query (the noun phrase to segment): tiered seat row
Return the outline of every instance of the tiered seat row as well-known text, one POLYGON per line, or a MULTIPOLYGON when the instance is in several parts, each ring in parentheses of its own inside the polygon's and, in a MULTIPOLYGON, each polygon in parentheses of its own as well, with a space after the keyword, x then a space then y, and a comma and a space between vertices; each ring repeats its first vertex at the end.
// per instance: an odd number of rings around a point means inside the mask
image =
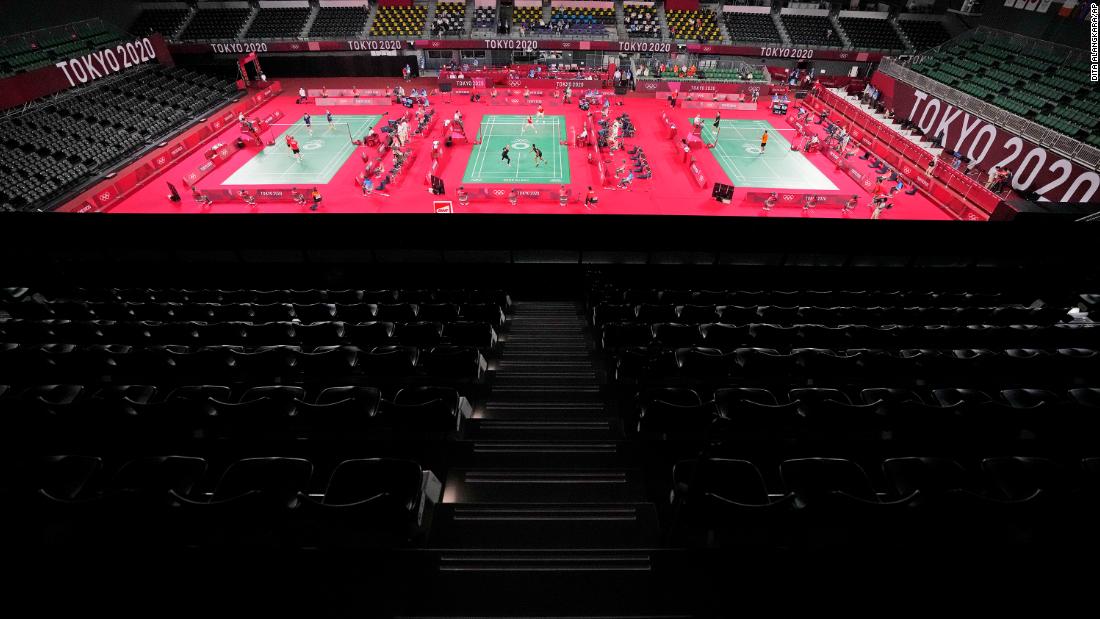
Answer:
POLYGON ((391 345, 362 348, 352 345, 307 347, 285 345, 252 347, 225 345, 199 346, 168 345, 158 346, 44 344, 40 345, 5 343, 0 346, 0 366, 8 380, 19 383, 38 383, 48 380, 83 381, 110 378, 112 382, 148 380, 149 376, 172 375, 182 381, 236 380, 250 382, 288 380, 307 380, 316 376, 351 378, 357 377, 381 382, 432 379, 450 379, 468 382, 481 380, 486 368, 485 359, 475 347, 443 345, 423 350, 410 346, 391 345))
POLYGON ((970 39, 943 47, 937 52, 923 57, 910 67, 915 71, 1012 112, 1075 138, 1085 140, 1094 145, 1100 144, 1095 132, 1098 125, 1096 111, 1100 98, 1087 81, 1084 64, 1062 65, 1062 59, 1040 50, 1025 50, 1008 41, 970 39))
POLYGON ((785 28, 793 44, 800 45, 829 46, 841 46, 843 42, 826 15, 799 15, 781 14, 781 18, 785 28))
POLYGON ((496 28, 498 23, 497 18, 497 11, 495 2, 491 2, 487 4, 479 3, 475 8, 473 26, 478 29, 492 29, 496 28))
POLYGON ((105 46, 120 39, 120 33, 103 22, 96 20, 22 36, 10 37, 0 43, 0 77, 15 73, 28 71, 53 64, 59 60, 85 55, 91 51, 105 46))
POLYGON ((945 550, 956 553, 1035 544, 1062 551, 1098 543, 1095 515, 1100 504, 1100 457, 1064 460, 1027 457, 934 457, 869 458, 865 464, 844 458, 797 458, 780 461, 777 466, 727 457, 712 457, 679 462, 673 470, 672 504, 676 511, 674 539, 692 546, 814 548, 945 550), (881 480, 876 485, 870 472, 881 480))
POLYGON ((624 3, 624 22, 628 35, 632 38, 662 38, 660 23, 654 6, 624 3))
POLYGON ((854 47, 869 49, 903 50, 906 46, 888 20, 884 19, 859 18, 851 17, 838 17, 839 21, 854 47))
POLYGON ((951 35, 940 21, 905 19, 899 18, 896 23, 903 31, 916 51, 920 52, 941 45, 951 39, 951 35))
POLYGON ((378 6, 370 31, 370 36, 411 36, 423 34, 427 11, 427 7, 422 5, 413 5, 409 6, 378 6))
POLYGON ((1096 416, 1100 408, 1100 388, 1043 389, 1017 388, 993 391, 971 388, 913 388, 885 386, 853 389, 797 387, 791 389, 751 387, 719 387, 710 391, 687 387, 650 388, 638 393, 635 410, 637 431, 643 435, 684 438, 693 434, 734 441, 880 441, 924 443, 931 439, 943 444, 992 439, 1010 442, 1034 438, 1061 441, 1094 435, 1100 426, 1096 416))
POLYGON ((544 31, 548 29, 543 16, 542 6, 516 6, 513 12, 512 27, 515 31, 521 24, 527 32, 531 32, 544 31))
POLYGON ((250 16, 252 9, 248 8, 213 8, 206 7, 198 9, 193 18, 179 35, 180 40, 235 39, 250 16))
POLYGON ((167 38, 172 38, 178 31, 189 14, 189 9, 183 8, 164 8, 154 7, 142 11, 130 28, 130 32, 136 35, 147 35, 155 32, 163 35, 167 38))
POLYGON ((122 81, 105 84, 91 84, 86 89, 87 96, 67 100, 0 123, 0 203, 19 209, 46 204, 56 195, 102 172, 105 168, 149 144, 158 142, 203 111, 225 101, 235 90, 231 83, 185 69, 152 65, 135 72, 122 81))
POLYGON ((361 34, 365 28, 369 15, 367 7, 320 7, 316 17, 309 30, 308 37, 313 38, 334 38, 353 37, 361 34))
MULTIPOLYGON (((265 304, 278 303, 302 305, 319 303, 338 304, 377 303, 495 303, 506 312, 511 312, 511 297, 504 290, 454 289, 308 289, 303 290, 283 289, 191 289, 169 288, 89 288, 27 289, 16 289, 4 299, 10 312, 19 309, 33 313, 37 307, 54 302, 69 302, 76 305, 95 303, 175 303, 186 304, 203 303, 226 304, 254 303, 265 304)), ((38 318, 60 317, 46 312, 17 317, 38 318)))
POLYGON ((205 458, 172 455, 147 457, 119 462, 92 456, 63 455, 24 464, 28 482, 4 497, 24 537, 17 543, 50 546, 77 545, 116 549, 121 548, 238 546, 352 548, 404 546, 422 540, 440 495, 439 477, 414 461, 388 458, 349 459, 322 468, 306 458, 284 457, 243 458, 215 468, 205 458))
POLYGON ((572 35, 606 36, 609 27, 615 29, 616 15, 614 8, 589 7, 581 5, 572 5, 567 7, 552 7, 551 14, 551 27, 560 30, 565 30, 572 35))
POLYGON ((752 42, 781 43, 781 37, 775 24, 770 14, 730 12, 724 12, 723 16, 731 40, 735 42, 752 42))
POLYGON ((714 11, 698 9, 696 10, 671 10, 666 12, 666 16, 670 37, 679 40, 696 40, 702 42, 720 41, 722 37, 714 11))
POLYGON ((589 305, 593 306, 597 303, 658 303, 678 305, 735 305, 748 306, 771 305, 790 307, 799 305, 824 307, 849 305, 869 307, 873 306, 892 307, 989 307, 1001 305, 1030 304, 1036 299, 1035 294, 972 291, 890 290, 797 290, 656 289, 626 288, 610 286, 593 290, 589 295, 589 305))
POLYGON ((465 24, 466 6, 464 2, 439 2, 436 6, 435 16, 431 29, 432 36, 456 36, 465 34, 465 24))
POLYGON ((30 344, 37 342, 91 345, 210 345, 221 344, 257 346, 289 345, 304 346, 358 345, 363 346, 398 344, 425 347, 447 344, 477 347, 488 355, 496 346, 497 335, 493 325, 485 321, 459 320, 457 316, 447 320, 429 320, 425 311, 423 320, 408 322, 369 320, 361 322, 323 321, 257 321, 181 321, 175 322, 147 321, 135 322, 98 320, 86 321, 52 320, 37 321, 10 319, 0 320, 0 337, 4 342, 30 344))
POLYGON ((222 384, 168 385, 130 384, 80 384, 64 383, 7 388, 0 396, 0 410, 11 424, 12 435, 25 442, 63 443, 101 441, 108 443, 161 442, 176 444, 210 440, 251 441, 304 440, 346 441, 384 440, 399 432, 406 435, 452 433, 458 431, 472 410, 469 400, 453 387, 433 384, 397 387, 387 398, 376 386, 348 385, 308 387, 297 384, 248 384, 236 387, 222 384))
POLYGON ((295 7, 291 8, 261 8, 243 36, 249 38, 267 39, 288 38, 298 38, 302 32, 309 17, 311 9, 307 7, 295 7))

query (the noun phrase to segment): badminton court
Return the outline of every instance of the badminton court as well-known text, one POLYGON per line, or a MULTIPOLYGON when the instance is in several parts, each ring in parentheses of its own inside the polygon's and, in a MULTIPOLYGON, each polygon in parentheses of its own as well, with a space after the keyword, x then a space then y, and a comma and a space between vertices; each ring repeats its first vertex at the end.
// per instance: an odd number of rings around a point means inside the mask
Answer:
POLYGON ((264 134, 264 138, 270 140, 274 135, 274 144, 266 147, 224 181, 222 185, 263 185, 276 184, 311 185, 328 183, 357 147, 351 142, 353 135, 361 140, 380 119, 381 115, 335 115, 331 129, 324 116, 312 117, 312 136, 301 119, 291 125, 273 125, 271 131, 264 134), (299 142, 302 160, 296 160, 284 141, 286 135, 291 135, 299 142))
MULTIPOLYGON (((804 157, 801 152, 791 150, 791 144, 783 134, 795 135, 794 130, 778 130, 769 123, 759 120, 721 120, 715 147, 710 151, 736 187, 800 189, 809 190, 837 190, 836 186, 817 168, 804 157), (770 136, 763 154, 760 148, 761 136, 766 129, 770 136)), ((702 137, 706 143, 715 143, 713 121, 704 119, 702 137)))
POLYGON ((481 143, 474 146, 463 177, 463 183, 566 184, 570 182, 570 174, 567 148, 559 143, 565 138, 565 120, 563 116, 547 116, 540 120, 535 116, 533 128, 525 128, 527 116, 521 115, 488 115, 482 118, 480 127, 481 143), (507 144, 512 165, 502 160, 501 153, 507 144), (533 150, 534 145, 542 151, 543 163, 536 162, 533 150))

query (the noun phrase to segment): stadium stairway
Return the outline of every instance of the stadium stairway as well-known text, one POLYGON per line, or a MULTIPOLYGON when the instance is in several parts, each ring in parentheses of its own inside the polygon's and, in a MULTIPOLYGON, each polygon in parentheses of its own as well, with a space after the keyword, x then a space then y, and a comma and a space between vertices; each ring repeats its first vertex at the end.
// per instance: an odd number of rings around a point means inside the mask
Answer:
POLYGON ((944 150, 943 146, 938 148, 931 145, 932 136, 918 136, 909 131, 900 130, 900 123, 895 119, 890 119, 884 113, 880 112, 873 106, 863 103, 860 97, 856 95, 850 95, 842 88, 832 89, 838 95, 856 104, 863 110, 884 124, 896 129, 905 137, 937 158, 944 150))
POLYGON ((664 3, 656 3, 656 8, 658 20, 660 27, 660 33, 662 40, 666 40, 670 38, 670 36, 664 3))
POLYGON ((296 38, 304 39, 308 39, 312 27, 320 12, 320 6, 310 5, 310 13, 302 29, 296 38))
POLYGON ((483 409, 475 413, 463 436, 469 447, 468 466, 452 468, 448 473, 444 500, 434 522, 428 545, 438 553, 432 596, 416 613, 510 613, 566 613, 584 609, 586 615, 598 613, 645 612, 666 606, 654 598, 661 594, 655 575, 653 550, 660 542, 657 508, 647 501, 641 471, 632 467, 624 450, 625 436, 621 421, 605 411, 604 378, 593 355, 594 346, 579 302, 517 302, 483 409))
POLYGON ((367 37, 371 31, 374 22, 380 10, 380 6, 376 3, 369 6, 369 14, 364 26, 364 28, 359 35, 359 38, 367 37))
POLYGON ((476 7, 471 3, 466 3, 466 10, 464 20, 464 28, 463 32, 472 36, 473 32, 474 20, 476 11, 476 7))
POLYGON ((783 44, 787 46, 791 45, 790 37, 785 28, 779 13, 774 12, 770 14, 773 21, 774 22, 783 44))
POLYGON ((828 19, 832 26, 838 34, 842 42, 845 49, 849 49, 853 48, 852 42, 846 31, 845 31, 840 22, 837 14, 831 14, 828 19))
POLYGON ((187 16, 182 21, 179 26, 174 32, 164 33, 165 37, 170 40, 178 40, 178 36, 183 32, 184 32, 199 10, 194 6, 189 6, 187 16))
POLYGON ((438 0, 432 0, 428 5, 422 30, 420 34, 426 38, 432 37, 431 25, 435 18, 438 0))
POLYGON ((254 6, 250 8, 250 14, 244 22, 242 26, 237 32, 235 36, 236 39, 240 39, 244 37, 245 33, 247 33, 249 29, 260 13, 260 10, 258 6, 254 6))
POLYGON ((732 43, 732 37, 726 24, 725 20, 722 16, 722 7, 720 5, 714 8, 717 23, 722 39, 722 44, 728 44, 732 43))
POLYGON ((897 16, 889 19, 888 21, 903 43, 904 43, 907 51, 914 51, 915 47, 904 31, 904 30, 897 22, 897 16))
POLYGON ((617 36, 619 40, 628 40, 628 35, 626 30, 624 10, 622 2, 615 2, 616 21, 615 24, 617 36))

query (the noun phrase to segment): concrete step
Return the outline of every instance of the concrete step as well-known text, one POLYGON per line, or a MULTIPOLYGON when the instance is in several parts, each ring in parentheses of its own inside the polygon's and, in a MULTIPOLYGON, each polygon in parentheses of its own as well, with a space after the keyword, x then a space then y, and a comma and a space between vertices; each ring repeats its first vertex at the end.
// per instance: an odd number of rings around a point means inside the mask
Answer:
POLYGON ((569 441, 573 440, 596 441, 624 440, 625 436, 621 420, 612 418, 564 419, 535 419, 528 417, 517 418, 481 418, 468 420, 462 433, 465 439, 477 441, 502 440, 513 441, 521 440, 544 441, 569 441))
POLYGON ((567 505, 534 503, 510 505, 443 505, 434 514, 432 533, 427 544, 434 548, 634 548, 638 549, 654 547, 659 541, 659 526, 655 507, 649 503, 567 505))
POLYGON ((477 469, 455 468, 448 472, 443 503, 511 504, 516 503, 625 503, 643 502, 645 497, 643 477, 640 471, 627 469, 477 469))

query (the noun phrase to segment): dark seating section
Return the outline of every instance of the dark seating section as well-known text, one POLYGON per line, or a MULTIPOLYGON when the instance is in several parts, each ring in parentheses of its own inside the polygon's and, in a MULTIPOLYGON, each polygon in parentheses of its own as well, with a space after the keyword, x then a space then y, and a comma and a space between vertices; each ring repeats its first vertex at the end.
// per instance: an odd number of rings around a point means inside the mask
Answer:
POLYGON ((656 10, 653 6, 627 3, 623 6, 624 22, 628 35, 632 38, 662 38, 660 23, 656 10))
POLYGON ((247 38, 270 39, 280 38, 284 39, 298 38, 304 28, 310 13, 310 7, 296 7, 292 8, 261 8, 243 36, 247 38))
POLYGON ((24 461, 24 482, 5 498, 21 506, 22 544, 41 547, 96 547, 116 549, 191 547, 272 547, 301 546, 342 549, 408 546, 422 541, 440 495, 440 471, 427 470, 414 460, 383 457, 335 460, 319 457, 312 460, 299 457, 247 457, 222 463, 198 456, 160 455, 129 459, 89 455, 56 455, 24 461))
POLYGON ((143 11, 131 25, 130 32, 135 35, 146 35, 152 33, 160 33, 167 38, 171 38, 177 33, 190 11, 185 8, 165 8, 151 7, 143 11))
POLYGON ((53 64, 60 59, 67 59, 96 50, 121 39, 121 35, 116 29, 97 19, 56 28, 8 37, 0 42, 0 77, 28 71, 53 64))
POLYGON ((724 12, 723 17, 730 37, 733 42, 756 42, 781 43, 781 37, 771 15, 767 14, 731 12, 724 12))
POLYGON ((896 23, 903 31, 916 51, 921 51, 941 45, 951 39, 951 35, 940 21, 905 19, 899 18, 896 23))
POLYGON ((414 5, 410 6, 378 6, 374 18, 370 31, 371 36, 403 36, 421 35, 424 29, 427 7, 423 5, 414 5))
POLYGON ((436 4, 436 9, 430 33, 434 36, 457 36, 465 33, 466 6, 464 2, 440 2, 436 4))
POLYGON ((350 37, 360 35, 365 28, 369 16, 368 7, 320 7, 307 35, 311 38, 329 38, 350 37))
POLYGON ((714 11, 705 9, 695 10, 674 10, 666 11, 666 16, 670 37, 679 40, 696 40, 704 42, 721 41, 721 34, 714 11))
POLYGON ((853 46, 857 48, 897 50, 905 49, 905 45, 889 21, 885 19, 881 19, 846 17, 838 17, 839 21, 853 46))
POLYGON ((942 46, 938 52, 922 55, 918 61, 910 66, 913 70, 1006 110, 1094 146, 1100 146, 1100 134, 1096 130, 1100 125, 1100 94, 1087 80, 1085 61, 1067 63, 1064 56, 1039 49, 1024 49, 1007 40, 993 39, 984 42, 976 37, 942 46))
POLYGON ((504 291, 471 289, 236 290, 135 288, 0 290, 0 415, 10 424, 1 439, 16 470, 6 469, 0 500, 24 535, 18 547, 205 548, 394 548, 424 544, 447 469, 447 442, 459 439, 482 391, 487 359, 497 356, 497 332, 505 327, 512 300, 504 291))
POLYGON ((831 46, 842 46, 843 43, 828 17, 815 15, 800 15, 780 14, 785 29, 793 44, 802 45, 831 46))
POLYGON ((189 23, 179 35, 180 40, 235 39, 249 18, 252 9, 246 8, 199 8, 189 23))
POLYGON ((83 89, 84 95, 12 117, 0 124, 0 203, 19 209, 46 205, 61 192, 79 185, 148 145, 158 142, 193 119, 198 114, 224 102, 235 90, 232 84, 224 80, 185 69, 149 65, 133 70, 124 80, 91 84, 83 89))
POLYGON ((1092 518, 1100 500, 1100 485, 1095 458, 1056 458, 1008 456, 970 456, 963 458, 933 455, 854 459, 811 457, 784 459, 777 463, 726 457, 707 457, 679 462, 673 467, 671 501, 676 516, 673 539, 688 545, 747 549, 753 545, 774 548, 803 547, 822 550, 840 548, 964 553, 1029 547, 1068 548, 1083 544, 1094 547, 1098 538, 1092 518))
POLYGON ((1091 522, 1100 498, 1100 482, 1094 462, 1100 428, 1100 327, 1066 312, 1079 298, 1068 291, 1001 293, 907 290, 752 290, 692 288, 631 287, 610 280, 591 284, 586 309, 618 395, 624 427, 671 471, 651 495, 667 497, 669 544, 700 548, 901 551, 979 553, 1008 548, 1061 549, 1100 541, 1091 522))

